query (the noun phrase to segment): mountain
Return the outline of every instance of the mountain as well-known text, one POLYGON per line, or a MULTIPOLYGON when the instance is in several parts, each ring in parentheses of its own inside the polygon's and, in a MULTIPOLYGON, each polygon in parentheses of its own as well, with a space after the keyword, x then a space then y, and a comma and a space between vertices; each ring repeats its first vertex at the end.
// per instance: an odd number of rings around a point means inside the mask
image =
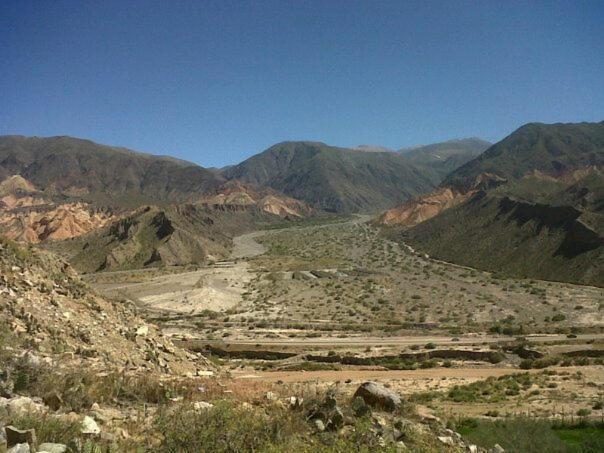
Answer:
POLYGON ((536 203, 517 199, 507 196, 497 196, 481 192, 466 202, 445 210, 438 215, 406 231, 399 232, 397 236, 422 251, 438 259, 523 278, 532 278, 604 286, 604 230, 603 213, 588 212, 573 206, 536 203))
POLYGON ((259 206, 230 205, 178 204, 166 207, 148 206, 142 207, 127 215, 87 234, 63 241, 45 243, 45 247, 65 257, 78 271, 85 272, 132 269, 154 266, 200 264, 228 257, 233 236, 279 221, 281 217, 265 212, 259 206))
POLYGON ((335 147, 317 142, 284 142, 275 145, 235 166, 227 169, 223 174, 228 178, 270 187, 297 199, 306 201, 316 208, 334 212, 347 212, 374 211, 388 207, 414 196, 431 190, 435 184, 434 180, 423 174, 422 170, 411 163, 404 157, 395 153, 383 152, 369 152, 335 147))
POLYGON ((470 187, 478 175, 485 173, 492 173, 507 180, 519 179, 531 172, 536 171, 554 175, 564 173, 574 169, 590 166, 604 166, 604 122, 597 123, 553 124, 530 123, 521 127, 504 139, 491 147, 480 156, 468 162, 448 175, 442 183, 442 186, 450 186, 462 191, 470 187))
POLYGON ((353 149, 366 152, 395 152, 395 151, 389 148, 377 145, 376 145, 362 144, 364 145, 359 145, 354 148, 353 149))
POLYGON ((227 182, 219 187, 214 193, 200 199, 200 203, 215 207, 228 206, 254 206, 261 211, 266 213, 275 215, 284 218, 294 219, 307 217, 313 214, 313 209, 306 203, 284 195, 270 188, 249 184, 245 184, 237 180, 233 180, 227 182))
POLYGON ((490 142, 474 137, 472 138, 458 139, 427 145, 423 145, 399 149, 399 153, 407 158, 413 163, 424 167, 436 173, 437 177, 441 180, 447 175, 469 161, 475 158, 491 146, 490 142))
POLYGON ((604 175, 602 169, 604 162, 604 122, 571 124, 527 124, 487 150, 481 155, 451 173, 434 193, 408 202, 383 214, 379 222, 389 226, 388 234, 440 259, 516 276, 556 280, 604 286, 604 175))
POLYGON ((20 175, 39 189, 51 194, 60 193, 77 196, 87 201, 119 206, 135 207, 143 203, 193 200, 198 194, 206 194, 225 182, 220 176, 195 164, 169 157, 155 156, 117 147, 101 145, 88 140, 64 136, 46 138, 15 136, 0 136, 0 181, 14 175, 20 175))

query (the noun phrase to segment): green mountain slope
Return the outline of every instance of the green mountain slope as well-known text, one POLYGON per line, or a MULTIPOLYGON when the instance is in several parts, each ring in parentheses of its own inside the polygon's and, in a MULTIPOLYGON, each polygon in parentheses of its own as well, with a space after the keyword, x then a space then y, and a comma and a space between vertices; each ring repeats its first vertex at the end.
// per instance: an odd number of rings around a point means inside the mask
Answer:
POLYGON ((509 198, 488 195, 483 192, 466 203, 447 210, 433 218, 397 235, 420 250, 436 258, 460 264, 503 273, 508 275, 604 286, 604 241, 601 230, 595 229, 589 219, 584 219, 581 210, 568 206, 556 206, 520 201, 509 198))
POLYGON ((442 182, 442 186, 451 186, 461 190, 467 190, 481 173, 493 173, 509 180, 518 179, 535 170, 550 174, 560 174, 570 170, 587 166, 604 166, 604 122, 599 123, 550 124, 532 123, 524 125, 503 140, 495 144, 482 154, 454 171, 442 182))
POLYGON ((476 193, 469 200, 409 229, 393 228, 388 233, 393 237, 405 240, 418 249, 440 259, 517 276, 565 281, 604 286, 604 174, 602 168, 604 161, 604 123, 582 123, 578 124, 529 124, 522 127, 475 159, 450 174, 441 185, 462 191, 467 191, 484 172, 507 179, 496 187, 476 193))
POLYGON ((66 191, 79 194, 83 199, 110 204, 130 204, 129 208, 145 202, 160 202, 189 199, 196 194, 207 193, 220 185, 223 181, 217 174, 191 163, 168 157, 154 156, 120 148, 100 145, 90 141, 64 136, 47 138, 15 136, 0 136, 0 174, 1 180, 11 175, 19 174, 39 188, 48 191, 66 191))
POLYGON ((250 158, 238 165, 227 169, 224 173, 226 177, 271 187, 295 198, 306 201, 318 208, 334 212, 376 211, 385 208, 432 189, 437 181, 423 170, 396 153, 380 152, 368 152, 334 147, 315 142, 284 142, 273 146, 261 153, 250 158))
POLYGON ((427 145, 400 149, 399 153, 404 156, 416 165, 420 165, 431 171, 435 172, 438 178, 441 180, 450 173, 478 156, 492 145, 490 142, 477 138, 466 138, 453 140, 427 145))

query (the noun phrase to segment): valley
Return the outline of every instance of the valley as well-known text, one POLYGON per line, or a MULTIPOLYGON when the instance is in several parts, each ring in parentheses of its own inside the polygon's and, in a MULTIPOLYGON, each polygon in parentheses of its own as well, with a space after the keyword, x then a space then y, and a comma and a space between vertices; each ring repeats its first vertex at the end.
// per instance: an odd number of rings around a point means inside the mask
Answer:
POLYGON ((0 2, 0 52, 2 60, 0 123, 0 453, 604 453, 604 0, 515 2, 493 1, 205 1, 147 2, 127 0, 98 2, 9 0, 0 2))
MULTIPOLYGON (((599 157, 602 123, 588 125, 527 125, 493 146, 479 139, 454 140, 397 151, 368 145, 349 149, 312 142, 281 142, 235 166, 209 170, 190 163, 66 137, 47 138, 0 137, 0 168, 7 176, 0 184, 0 260, 0 351, 9 372, 0 375, 0 423, 4 412, 17 427, 35 427, 45 441, 86 442, 109 451, 137 451, 143 446, 166 451, 253 451, 254 440, 230 440, 226 450, 211 426, 228 426, 227 432, 250 431, 266 445, 304 445, 303 451, 343 451, 498 452, 497 444, 511 445, 510 451, 525 451, 526 439, 510 440, 509 433, 520 431, 530 438, 536 428, 562 451, 572 451, 554 434, 558 428, 577 438, 586 452, 600 439, 604 392, 604 286, 602 282, 602 173, 599 157), (100 422, 105 437, 81 431, 89 418, 100 422), (25 420, 13 407, 22 401, 35 406, 25 420), (507 166, 522 151, 534 159, 526 165, 507 166), (209 440, 211 449, 188 437, 188 429, 209 440), (484 439, 483 431, 496 427, 503 431, 484 439), (62 431, 53 423, 61 423, 80 434, 62 431), (576 139, 580 153, 566 145, 576 139)), ((67 451, 86 451, 80 443, 67 451)))
POLYGON ((229 370, 230 378, 247 384, 336 386, 342 393, 352 392, 363 380, 376 380, 419 402, 422 411, 449 418, 497 413, 510 415, 529 412, 536 416, 555 416, 575 412, 603 394, 604 371, 600 358, 604 349, 603 288, 546 281, 498 278, 490 273, 439 261, 385 238, 369 216, 356 216, 339 221, 253 232, 235 238, 230 260, 192 271, 173 269, 166 273, 132 271, 86 275, 86 279, 100 292, 134 301, 144 317, 157 324, 179 347, 202 353, 229 370), (535 388, 554 389, 528 397, 529 391, 504 395, 496 401, 488 398, 454 402, 449 395, 456 389, 472 388, 494 382, 528 381, 535 388), (596 386, 584 386, 587 380, 596 386))

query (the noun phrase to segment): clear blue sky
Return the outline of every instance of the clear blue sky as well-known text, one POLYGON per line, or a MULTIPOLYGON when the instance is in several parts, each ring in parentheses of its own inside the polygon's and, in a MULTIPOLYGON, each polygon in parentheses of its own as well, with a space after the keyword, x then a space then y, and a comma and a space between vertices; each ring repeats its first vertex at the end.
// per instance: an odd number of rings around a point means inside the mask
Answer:
POLYGON ((347 147, 365 143, 396 147, 475 135, 495 142, 525 122, 604 121, 604 1, 364 1, 161 1, 53 1, 1 0, 0 5, 0 134, 71 135, 160 154, 170 154, 211 167, 235 163, 282 140, 309 139, 347 147))

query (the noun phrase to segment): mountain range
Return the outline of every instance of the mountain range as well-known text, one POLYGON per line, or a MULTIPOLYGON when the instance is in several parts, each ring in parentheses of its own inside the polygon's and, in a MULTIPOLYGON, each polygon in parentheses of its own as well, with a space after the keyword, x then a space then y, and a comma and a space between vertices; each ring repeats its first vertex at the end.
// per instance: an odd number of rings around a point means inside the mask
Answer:
POLYGON ((388 226, 388 235, 406 242, 436 258, 515 276, 566 281, 600 286, 604 284, 604 175, 602 171, 604 160, 604 122, 568 124, 527 124, 448 175, 435 192, 418 197, 386 212, 380 218, 380 223, 388 226))
POLYGON ((430 190, 436 186, 449 169, 470 159, 486 148, 489 143, 476 139, 469 139, 442 143, 424 147, 408 154, 385 151, 380 147, 365 145, 352 149, 331 146, 318 142, 285 142, 277 144, 235 166, 228 168, 223 174, 228 178, 271 187, 288 195, 306 201, 317 208, 332 212, 376 212, 430 190))
POLYGON ((383 213, 375 223, 385 226, 386 234, 440 259, 514 275, 601 285, 604 280, 603 270, 604 194, 604 123, 526 124, 495 145, 475 137, 394 150, 366 144, 352 149, 305 141, 279 143, 233 166, 209 169, 182 160, 103 145, 71 137, 0 136, 0 230, 9 237, 30 242, 47 242, 82 270, 91 271, 165 264, 192 264, 227 256, 231 236, 265 225, 329 213, 383 213))

